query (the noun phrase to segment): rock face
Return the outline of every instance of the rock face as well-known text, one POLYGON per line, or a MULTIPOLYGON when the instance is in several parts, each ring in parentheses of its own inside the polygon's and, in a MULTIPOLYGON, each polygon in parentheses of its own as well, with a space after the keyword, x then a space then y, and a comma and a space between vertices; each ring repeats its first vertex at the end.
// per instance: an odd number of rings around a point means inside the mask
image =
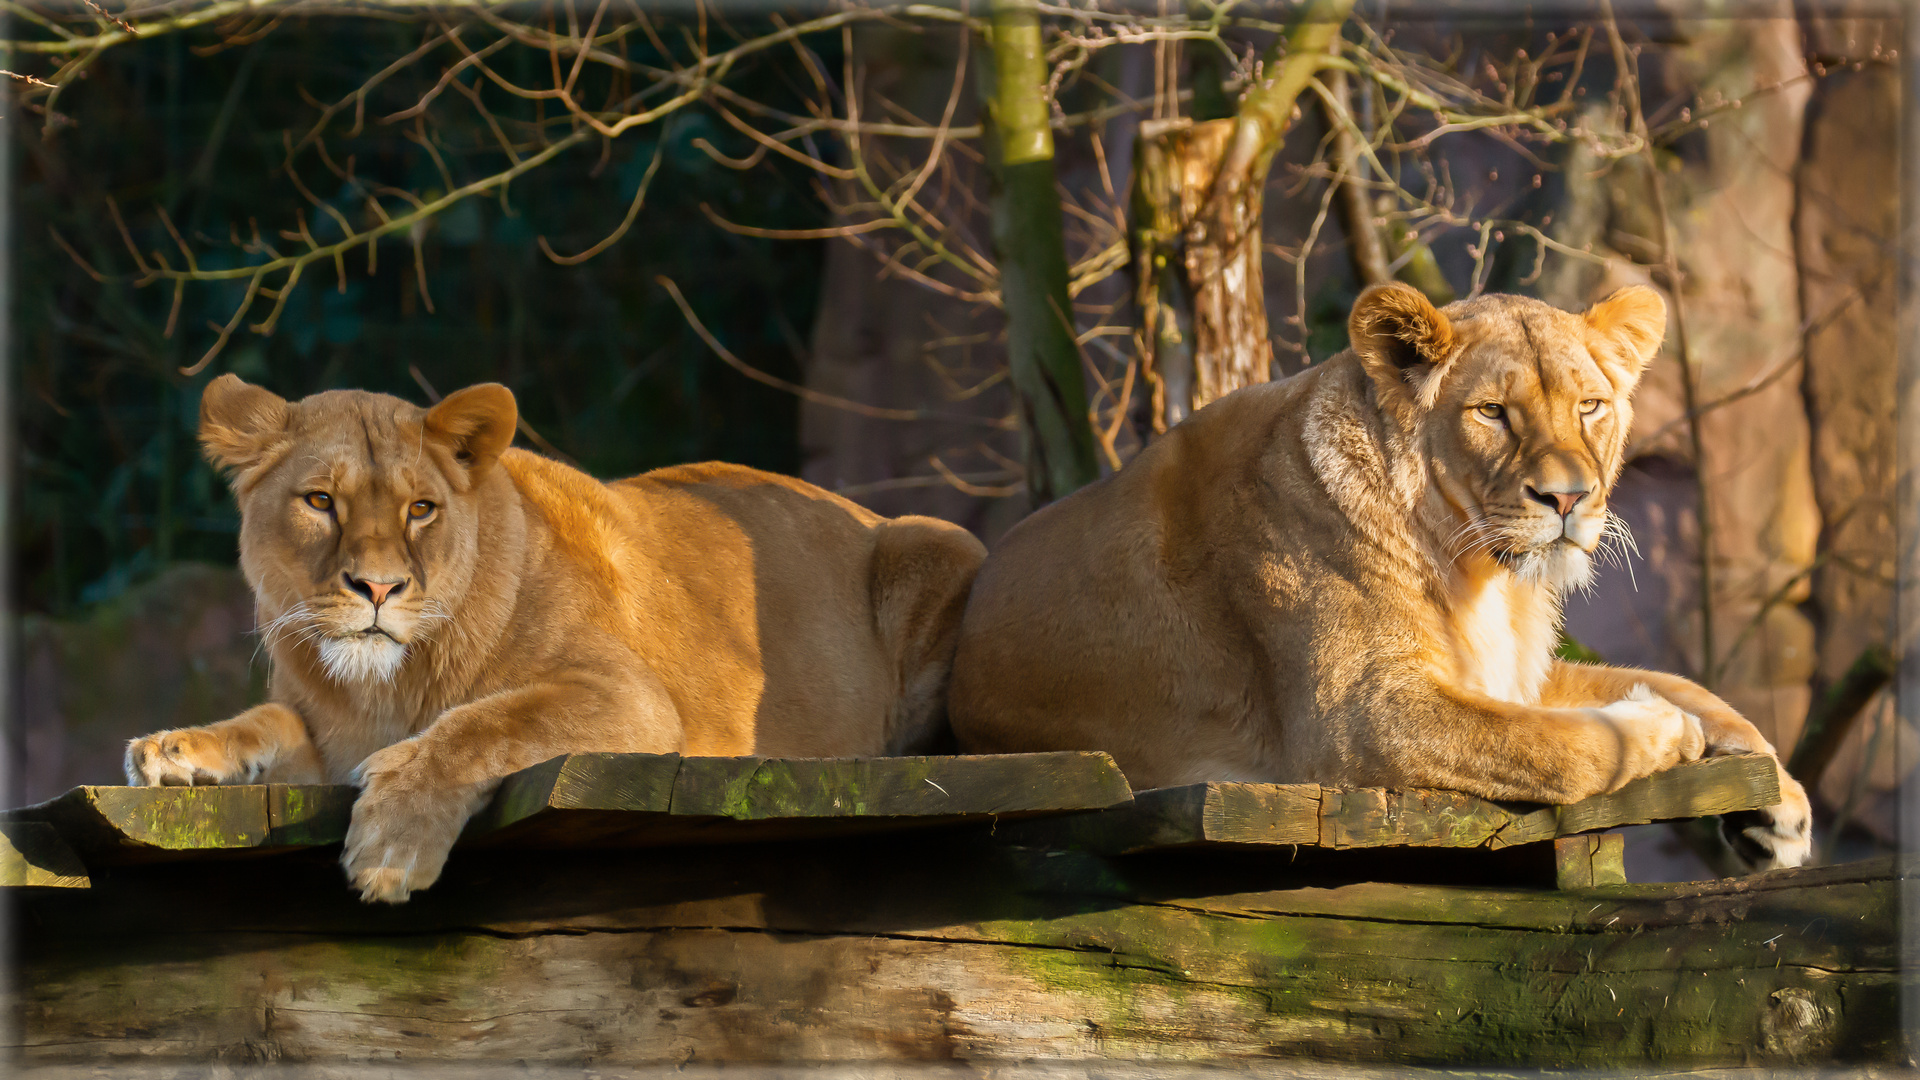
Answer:
MULTIPOLYGON (((1802 389, 1811 423, 1813 480, 1825 530, 1809 606, 1819 631, 1817 663, 1820 682, 1838 678, 1866 649, 1892 642, 1896 480, 1897 268, 1894 245, 1899 230, 1899 75, 1882 57, 1893 30, 1879 20, 1844 20, 1811 26, 1810 50, 1828 71, 1811 100, 1799 177, 1797 243, 1803 302, 1809 321, 1802 389)), ((1863 822, 1884 836, 1893 836, 1892 788, 1913 768, 1913 731, 1897 732, 1889 695, 1870 707, 1828 770, 1820 791, 1831 806, 1853 805, 1863 822)))
MULTIPOLYGON (((1614 500, 1634 528, 1646 561, 1636 566, 1637 593, 1610 574, 1595 598, 1570 604, 1569 631, 1611 660, 1704 674, 1786 752, 1798 738, 1813 693, 1890 635, 1893 564, 1895 281, 1891 244, 1898 221, 1898 75, 1884 50, 1895 38, 1880 19, 1794 21, 1783 4, 1774 18, 1677 21, 1675 46, 1648 55, 1646 98, 1699 86, 1701 102, 1740 102, 1658 157, 1662 192, 1682 275, 1667 349, 1640 389, 1633 455, 1614 500), (1698 476, 1705 475, 1714 658, 1703 657, 1698 476), (1700 413, 1701 460, 1693 460, 1680 358, 1682 319, 1700 413)), ((1648 274, 1638 267, 1664 258, 1653 183, 1643 159, 1627 159, 1581 185, 1572 180, 1560 238, 1614 258, 1607 268, 1565 262, 1542 282, 1548 298, 1570 308, 1648 274)), ((1881 702, 1865 718, 1819 786, 1828 807, 1849 806, 1883 835, 1892 821, 1883 797, 1913 763, 1893 758, 1892 711, 1881 702)), ((1604 163, 1575 161, 1568 176, 1597 172, 1604 163)))
POLYGON ((1567 217, 1568 240, 1613 257, 1605 269, 1572 264, 1549 282, 1555 302, 1573 308, 1634 280, 1666 286, 1646 266, 1663 262, 1668 229, 1680 266, 1678 295, 1669 290, 1669 344, 1639 388, 1632 456, 1665 458, 1691 473, 1686 483, 1656 482, 1645 471, 1624 481, 1629 518, 1660 533, 1639 533, 1643 549, 1662 554, 1643 571, 1664 585, 1661 608, 1619 595, 1601 607, 1630 607, 1647 631, 1635 640, 1610 639, 1574 605, 1573 633, 1602 654, 1685 672, 1712 684, 1777 743, 1791 744, 1804 717, 1814 660, 1813 625, 1795 606, 1804 598, 1821 522, 1811 479, 1809 423, 1794 372, 1801 348, 1800 273, 1794 254, 1795 182, 1809 83, 1793 79, 1802 69, 1799 26, 1781 4, 1782 17, 1676 23, 1680 40, 1642 68, 1649 103, 1695 86, 1703 102, 1753 97, 1656 155, 1657 179, 1644 158, 1623 159, 1588 184, 1570 183, 1570 202, 1599 212, 1567 217), (1701 475, 1704 482, 1714 656, 1705 657, 1700 593, 1701 475), (1683 363, 1691 365, 1702 460, 1694 461, 1683 363))
POLYGON ((224 719, 265 698, 265 654, 256 661, 252 594, 237 570, 200 564, 179 564, 75 621, 28 616, 20 623, 15 722, 10 733, 8 801, 15 805, 41 801, 80 784, 123 784, 122 758, 127 740, 151 731, 224 719))

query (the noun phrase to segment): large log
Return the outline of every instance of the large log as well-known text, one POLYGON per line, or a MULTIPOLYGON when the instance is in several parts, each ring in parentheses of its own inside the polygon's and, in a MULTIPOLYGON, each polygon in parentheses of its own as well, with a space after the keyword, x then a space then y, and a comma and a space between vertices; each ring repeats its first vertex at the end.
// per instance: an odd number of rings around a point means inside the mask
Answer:
POLYGON ((788 843, 601 851, 488 850, 452 860, 443 881, 400 908, 360 906, 323 853, 117 867, 91 889, 19 896, 13 1049, 27 1065, 265 1061, 321 1063, 500 1062, 607 1067, 690 1062, 1276 1058, 1528 1066, 1715 1065, 1899 1059, 1899 872, 1890 860, 1709 883, 1563 891, 1359 883, 1309 875, 1280 852, 1181 852, 1120 857, 1014 846, 985 828, 788 843))

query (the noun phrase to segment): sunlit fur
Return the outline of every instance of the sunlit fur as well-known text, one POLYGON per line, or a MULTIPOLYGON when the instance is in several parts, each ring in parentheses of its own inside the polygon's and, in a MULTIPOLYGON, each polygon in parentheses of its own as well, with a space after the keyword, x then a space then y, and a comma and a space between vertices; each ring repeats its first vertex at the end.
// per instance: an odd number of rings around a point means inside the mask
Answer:
MULTIPOLYGON (((1554 658, 1564 595, 1592 585, 1595 563, 1625 562, 1633 541, 1607 503, 1632 423, 1631 393, 1664 337, 1665 305, 1650 288, 1628 288, 1578 314, 1515 296, 1484 296, 1438 310, 1411 287, 1370 288, 1354 305, 1349 350, 1287 381, 1244 389, 1206 407, 1144 450, 1119 473, 1036 513, 1005 536, 977 578, 956 657, 949 708, 963 747, 974 752, 1081 749, 1111 752, 1137 789, 1219 779, 1456 789, 1491 798, 1563 803, 1594 795, 1705 752, 1774 751, 1754 727, 1713 694, 1674 674, 1565 663, 1554 658)), ((1810 818, 1801 786, 1780 770, 1783 801, 1743 833, 1761 865, 1796 865, 1807 855, 1810 818)))
POLYGON ((260 647, 271 659, 270 701, 222 723, 155 734, 130 743, 125 764, 130 783, 349 782, 362 786, 341 861, 364 899, 397 902, 434 881, 459 830, 504 775, 572 751, 831 757, 920 752, 945 736, 944 694, 962 603, 984 549, 960 527, 926 518, 886 519, 798 480, 720 464, 677 466, 608 485, 557 462, 508 447, 518 420, 512 394, 496 384, 468 388, 427 410, 388 396, 340 390, 293 402, 224 375, 202 397, 201 443, 230 477, 241 512, 240 564, 255 594, 260 647))

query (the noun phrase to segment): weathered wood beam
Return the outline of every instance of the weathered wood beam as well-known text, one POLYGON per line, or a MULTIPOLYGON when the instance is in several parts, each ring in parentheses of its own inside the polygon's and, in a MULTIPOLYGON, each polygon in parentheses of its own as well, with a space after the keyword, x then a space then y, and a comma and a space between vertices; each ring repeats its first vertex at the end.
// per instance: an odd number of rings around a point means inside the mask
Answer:
MULTIPOLYGON (((463 834, 463 844, 585 847, 775 839, 1040 816, 1057 817, 1013 827, 1026 842, 1118 853, 1193 846, 1293 846, 1335 849, 1417 846, 1499 849, 1630 824, 1713 815, 1770 805, 1779 798, 1772 759, 1750 755, 1708 759, 1631 783, 1614 793, 1559 807, 1493 803, 1455 792, 1214 783, 1131 794, 1111 758, 1094 752, 1026 755, 848 759, 683 758, 677 755, 583 754, 558 758, 511 776, 463 834)), ((38 806, 7 812, 5 819, 49 824, 84 860, 101 865, 232 852, 260 853, 343 841, 356 791, 348 787, 255 785, 187 788, 82 787, 38 806)))
POLYGON ((1556 864, 1556 885, 1564 890, 1626 884, 1628 880, 1624 868, 1624 838, 1618 833, 1582 834, 1553 840, 1556 864))
POLYGON ((513 776, 467 830, 466 839, 493 845, 612 846, 813 837, 1098 810, 1129 801, 1131 792, 1111 758, 1102 753, 1063 752, 1042 754, 832 759, 775 759, 752 757, 652 757, 645 755, 581 754, 555 760, 513 776))
POLYGON ((18 888, 82 889, 90 888, 90 878, 79 859, 51 826, 35 823, 0 823, 0 886, 18 888))
POLYGON ((1019 834, 1030 842, 1084 847, 1111 854, 1184 847, 1294 846, 1339 849, 1410 846, 1500 849, 1626 825, 1709 816, 1773 805, 1780 800, 1774 759, 1763 755, 1733 755, 1692 762, 1631 782, 1617 791, 1563 806, 1492 802, 1453 791, 1368 788, 1344 790, 1316 785, 1209 783, 1137 792, 1132 804, 1086 817, 1021 825, 1019 834))
MULTIPOLYGON (((1132 793, 1111 758, 1101 753, 1066 752, 1044 754, 846 759, 713 758, 634 754, 581 754, 557 758, 511 776, 463 834, 463 842, 536 844, 571 847, 757 839, 927 826, 1102 809, 1127 801, 1132 793)), ((345 786, 242 785, 197 787, 80 787, 45 803, 0 815, 3 820, 39 822, 51 826, 88 862, 103 865, 234 852, 256 853, 343 842, 356 790, 345 786)))
POLYGON ((173 787, 83 786, 35 806, 4 812, 0 820, 10 823, 34 822, 49 826, 88 863, 103 865, 127 861, 229 852, 257 852, 341 842, 355 790, 349 787, 274 785, 235 786, 173 787))

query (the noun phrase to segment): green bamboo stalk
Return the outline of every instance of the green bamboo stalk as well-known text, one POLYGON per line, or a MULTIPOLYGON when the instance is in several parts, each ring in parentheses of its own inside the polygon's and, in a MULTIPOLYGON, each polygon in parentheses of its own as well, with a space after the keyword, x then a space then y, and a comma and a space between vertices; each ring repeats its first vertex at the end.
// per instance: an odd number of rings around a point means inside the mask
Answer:
POLYGON ((998 185, 993 206, 993 238, 1000 271, 1001 293, 1008 322, 1008 360, 1021 414, 1028 491, 1036 507, 1059 498, 1098 478, 1099 470, 1080 356, 1073 326, 1061 213, 1056 187, 1050 111, 1045 90, 1048 79, 1038 17, 1031 0, 995 0, 991 9, 991 47, 996 80, 990 102, 998 161, 998 185))

